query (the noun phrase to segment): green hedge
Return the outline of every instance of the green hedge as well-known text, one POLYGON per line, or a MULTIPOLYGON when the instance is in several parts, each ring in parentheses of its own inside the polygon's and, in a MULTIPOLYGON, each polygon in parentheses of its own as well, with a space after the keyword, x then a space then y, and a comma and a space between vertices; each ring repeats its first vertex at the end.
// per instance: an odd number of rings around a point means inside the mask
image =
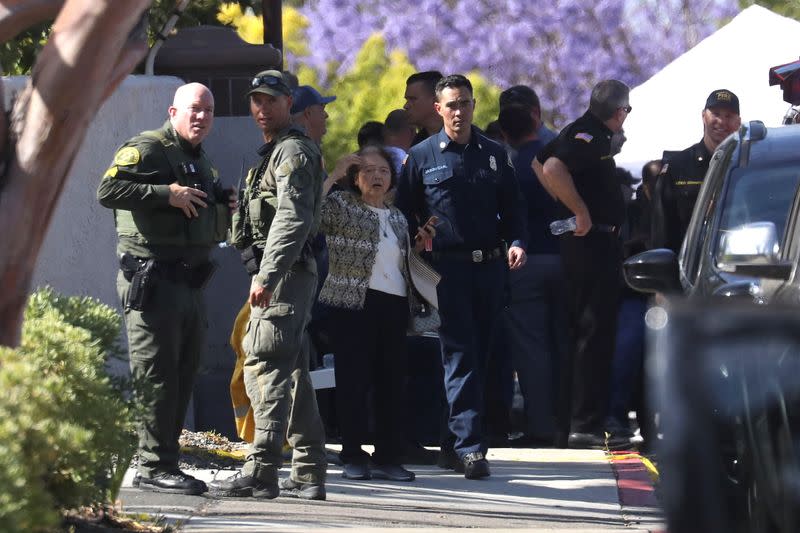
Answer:
POLYGON ((124 382, 110 378, 106 371, 107 358, 118 353, 117 339, 120 329, 120 318, 114 310, 91 298, 64 297, 47 288, 33 293, 27 305, 20 347, 14 350, 0 346, 0 531, 42 531, 58 526, 61 510, 113 501, 125 470, 135 449, 134 423, 135 413, 124 390, 124 382))

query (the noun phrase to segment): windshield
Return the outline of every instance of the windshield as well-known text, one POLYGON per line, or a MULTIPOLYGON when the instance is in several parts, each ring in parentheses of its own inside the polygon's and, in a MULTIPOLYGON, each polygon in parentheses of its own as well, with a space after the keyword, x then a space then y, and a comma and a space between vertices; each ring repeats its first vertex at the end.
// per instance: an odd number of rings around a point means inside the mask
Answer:
POLYGON ((800 180, 800 169, 796 164, 768 168, 750 167, 738 168, 733 171, 722 205, 722 214, 719 227, 720 234, 743 225, 759 222, 772 222, 777 232, 778 241, 782 248, 786 229, 787 221, 800 180))

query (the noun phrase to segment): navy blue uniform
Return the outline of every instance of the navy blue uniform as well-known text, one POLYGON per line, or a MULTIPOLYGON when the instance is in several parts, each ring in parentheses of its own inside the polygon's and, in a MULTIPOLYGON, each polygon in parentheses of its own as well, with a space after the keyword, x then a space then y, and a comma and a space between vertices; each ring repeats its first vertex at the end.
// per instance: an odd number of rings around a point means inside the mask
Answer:
POLYGON ((540 139, 528 141, 516 147, 516 154, 512 158, 521 191, 528 205, 528 232, 527 263, 519 269, 510 272, 510 301, 506 314, 504 337, 506 349, 510 354, 524 400, 525 425, 524 432, 530 442, 552 442, 556 434, 556 418, 558 403, 560 366, 567 351, 567 307, 564 296, 566 288, 559 250, 559 239, 550 232, 549 223, 558 218, 558 204, 543 187, 533 172, 531 163, 544 144, 540 139))
MULTIPOLYGON (((625 219, 625 202, 616 174, 611 145, 612 131, 589 111, 563 129, 559 136, 540 151, 536 158, 543 164, 552 155, 565 164, 571 175, 577 191, 588 208, 593 224, 592 231, 580 238, 569 232, 560 236, 560 251, 567 283, 569 310, 569 321, 572 345, 571 356, 562 368, 563 385, 571 384, 571 405, 570 428, 571 432, 602 434, 609 400, 610 376, 615 343, 622 257, 618 229, 625 219)), ((560 218, 572 216, 571 212, 562 204, 560 218)))
POLYGON ((434 266, 442 275, 438 295, 442 323, 439 332, 445 376, 446 393, 450 407, 449 429, 455 437, 454 448, 460 457, 473 452, 486 452, 482 417, 489 343, 493 326, 503 309, 508 268, 504 243, 525 248, 526 239, 525 209, 513 168, 504 149, 473 127, 469 144, 461 145, 451 141, 443 130, 411 148, 397 187, 396 204, 407 217, 412 234, 434 214, 439 218, 431 256, 434 266))

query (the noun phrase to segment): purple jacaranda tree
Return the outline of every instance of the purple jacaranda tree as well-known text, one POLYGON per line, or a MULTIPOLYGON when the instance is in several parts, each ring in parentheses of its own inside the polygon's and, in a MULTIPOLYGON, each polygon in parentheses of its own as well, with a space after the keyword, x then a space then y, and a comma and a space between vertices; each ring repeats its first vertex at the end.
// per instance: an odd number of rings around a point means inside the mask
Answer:
POLYGON ((419 0, 413 3, 396 0, 307 0, 300 10, 309 20, 308 36, 311 55, 303 61, 317 70, 323 83, 333 75, 341 75, 350 68, 358 50, 369 35, 375 32, 383 33, 389 48, 405 50, 413 64, 420 70, 437 69, 446 74, 476 69, 501 88, 520 83, 532 85, 540 95, 546 120, 558 126, 577 117, 586 107, 591 86, 602 79, 617 78, 635 87, 718 28, 738 12, 737 0, 436 0, 419 0))

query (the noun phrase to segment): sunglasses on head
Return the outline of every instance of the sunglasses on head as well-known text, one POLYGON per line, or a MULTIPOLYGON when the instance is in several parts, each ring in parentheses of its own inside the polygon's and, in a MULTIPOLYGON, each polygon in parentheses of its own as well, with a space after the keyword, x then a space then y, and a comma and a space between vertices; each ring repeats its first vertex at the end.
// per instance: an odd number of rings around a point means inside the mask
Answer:
POLYGON ((256 88, 262 85, 275 86, 284 86, 285 84, 282 79, 276 76, 272 75, 263 75, 254 77, 251 82, 251 87, 256 88))

